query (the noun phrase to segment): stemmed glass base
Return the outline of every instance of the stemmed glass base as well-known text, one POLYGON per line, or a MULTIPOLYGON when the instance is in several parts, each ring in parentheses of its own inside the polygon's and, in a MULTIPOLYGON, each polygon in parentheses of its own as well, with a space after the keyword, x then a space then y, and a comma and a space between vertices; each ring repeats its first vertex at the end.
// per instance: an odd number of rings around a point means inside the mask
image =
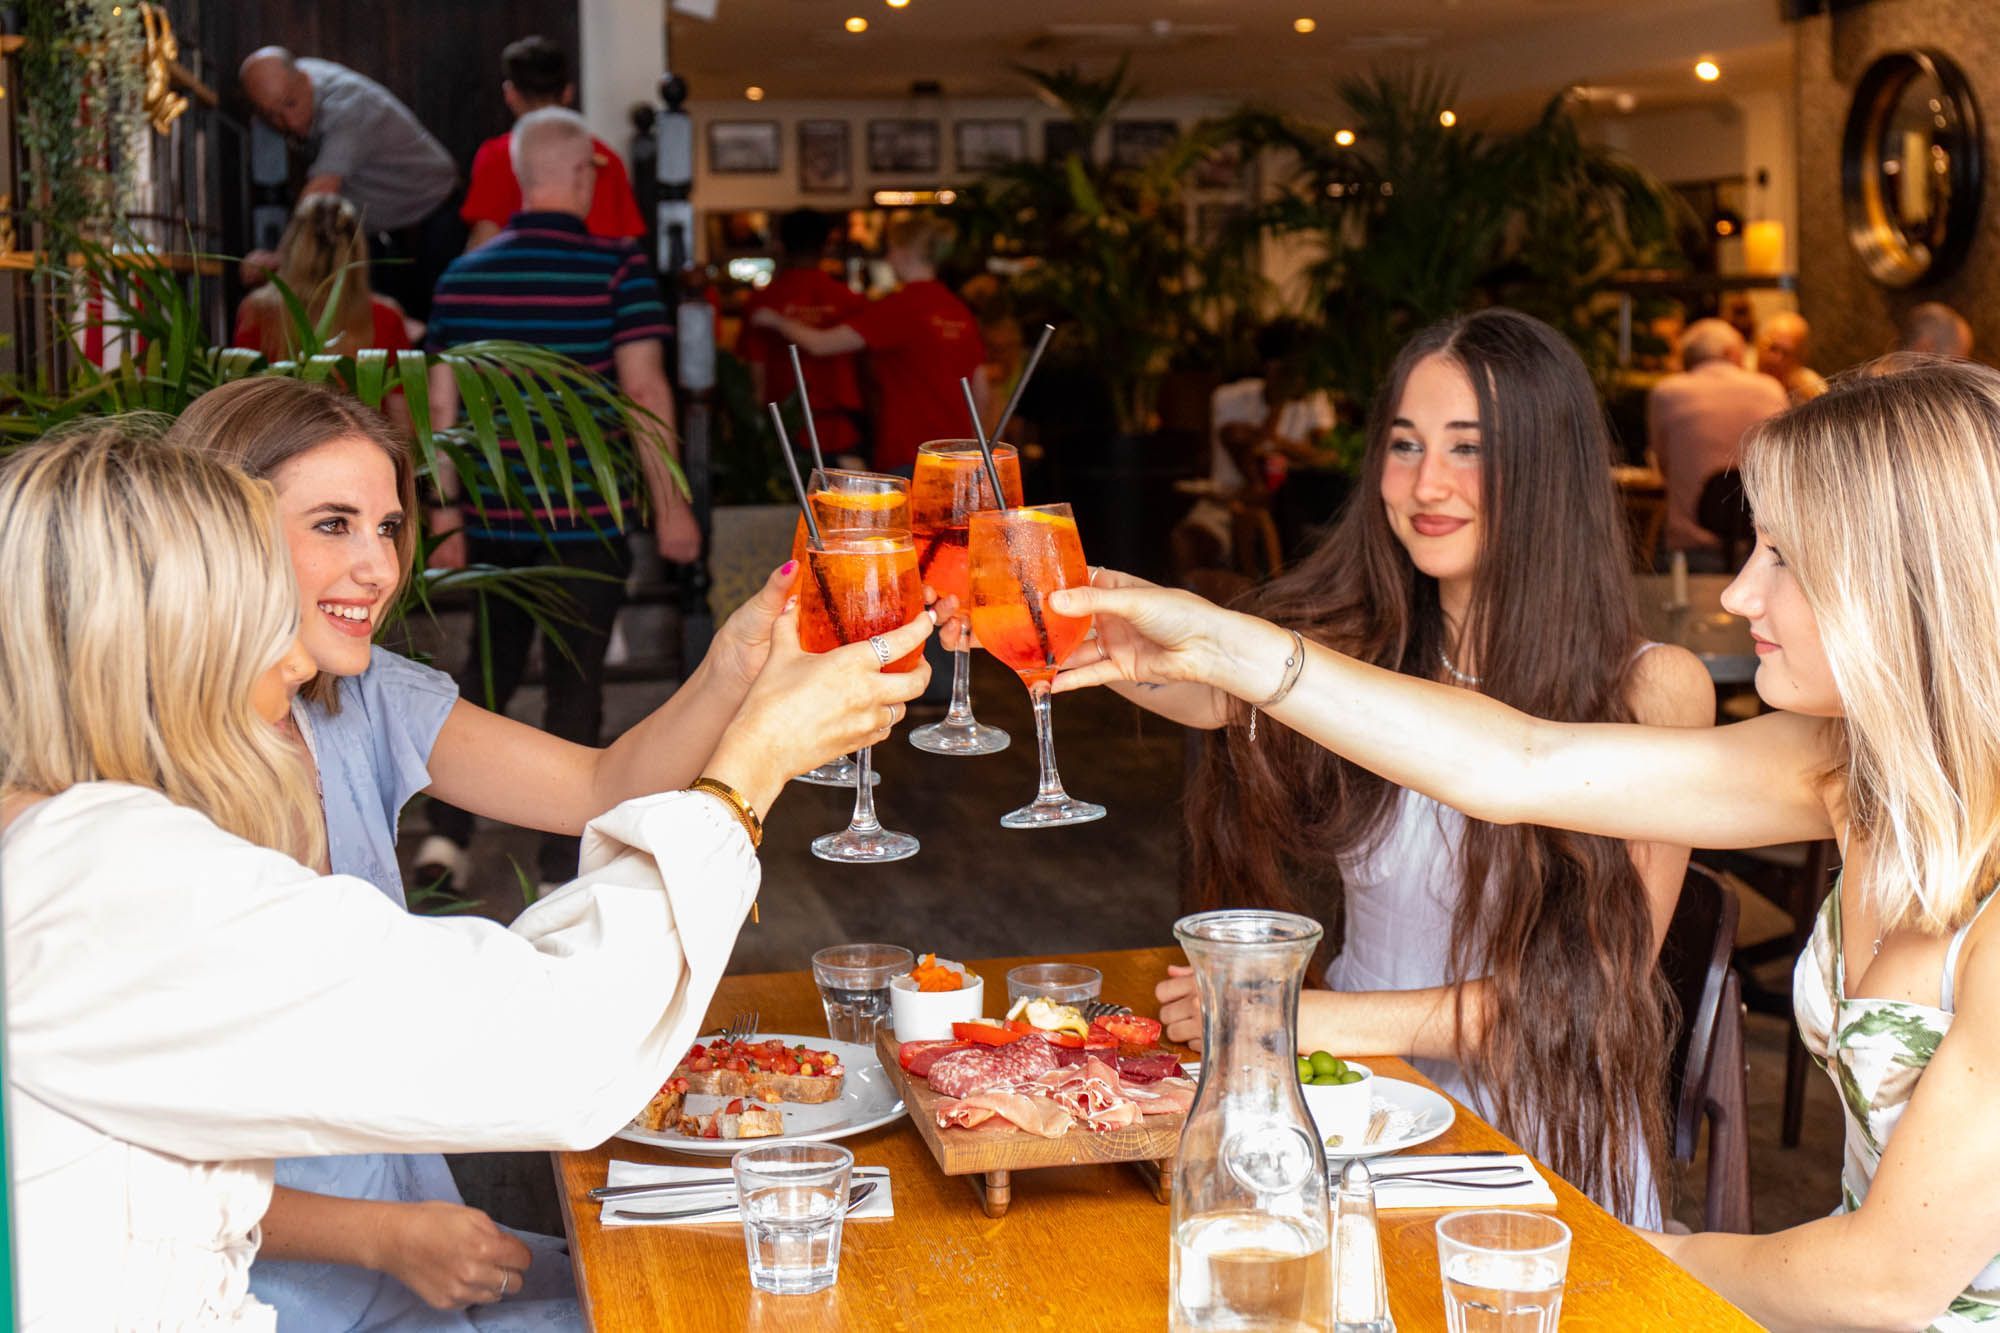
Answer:
POLYGON ((1002 827, 1013 829, 1029 829, 1090 822, 1103 818, 1107 812, 1104 806, 1058 794, 1051 797, 1042 797, 1003 816, 1000 821, 1002 827))
POLYGON ((969 649, 953 650, 953 685, 949 709, 945 718, 915 730, 909 735, 910 743, 921 751, 944 756, 977 756, 997 753, 1009 748, 1011 736, 1003 729, 979 723, 973 715, 969 700, 969 649))
MULTIPOLYGON (((792 780, 815 785, 844 788, 852 788, 856 780, 856 767, 851 756, 844 755, 797 776, 792 780)), ((881 780, 880 774, 871 769, 869 782, 876 786, 881 780)))
POLYGON ((811 849, 815 856, 828 861, 847 863, 882 863, 906 859, 916 854, 920 847, 920 841, 912 835, 884 829, 875 815, 873 794, 872 746, 857 751, 854 809, 848 826, 840 832, 821 836, 812 842, 811 849))

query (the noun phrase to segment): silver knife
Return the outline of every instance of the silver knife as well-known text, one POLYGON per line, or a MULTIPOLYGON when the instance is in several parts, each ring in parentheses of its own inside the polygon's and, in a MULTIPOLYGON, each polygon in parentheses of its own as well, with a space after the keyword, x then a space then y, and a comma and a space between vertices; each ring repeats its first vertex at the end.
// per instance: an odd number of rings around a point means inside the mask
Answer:
MULTIPOLYGON (((666 1220, 706 1216, 735 1211, 740 1203, 733 1197, 726 1202, 689 1209, 666 1211, 645 1211, 620 1208, 609 1209, 613 1216, 650 1220, 666 1220)), ((845 1211, 850 1213, 871 1196, 878 1186, 877 1181, 868 1181, 852 1188, 845 1211)))
MULTIPOLYGON (((727 1175, 702 1179, 599 1187, 588 1190, 588 1196, 593 1202, 663 1193, 675 1193, 708 1189, 734 1189, 733 1177, 727 1175)), ((888 1177, 888 1169, 880 1167, 858 1167, 853 1169, 852 1176, 855 1180, 882 1179, 888 1177)))

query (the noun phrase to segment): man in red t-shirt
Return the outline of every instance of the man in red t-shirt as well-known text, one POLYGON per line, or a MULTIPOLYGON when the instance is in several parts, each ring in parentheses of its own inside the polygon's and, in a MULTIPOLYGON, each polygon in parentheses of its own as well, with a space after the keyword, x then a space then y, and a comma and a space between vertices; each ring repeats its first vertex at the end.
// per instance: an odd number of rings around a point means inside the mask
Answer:
MULTIPOLYGON (((767 287, 752 292, 736 351, 752 370, 758 402, 787 400, 796 388, 784 339, 750 318, 759 309, 770 309, 788 319, 822 330, 847 322, 867 308, 867 301, 819 267, 833 224, 827 215, 808 208, 785 213, 778 226, 784 265, 767 287)), ((817 432, 825 457, 857 450, 861 441, 860 419, 864 406, 855 354, 811 358, 802 363, 817 432)), ((793 440, 802 449, 806 439, 793 440)))
MULTIPOLYGON (((477 249, 499 232, 523 204, 510 156, 511 131, 486 140, 476 152, 460 216, 470 229, 467 251, 477 249)), ((531 35, 508 45, 502 55, 503 97, 515 118, 545 106, 570 106, 575 96, 563 48, 545 38, 531 35)), ((597 181, 585 227, 592 236, 610 239, 644 237, 646 232, 623 161, 608 145, 592 137, 597 181)))
POLYGON ((766 308, 752 314, 752 323, 770 329, 815 357, 835 356, 866 349, 878 406, 873 432, 873 466, 877 471, 909 473, 919 445, 931 439, 969 438, 971 430, 959 381, 970 376, 982 419, 991 419, 986 404, 983 346, 974 314, 936 277, 936 265, 953 232, 949 224, 933 217, 904 215, 892 221, 887 230, 887 261, 903 285, 834 328, 816 329, 766 308))

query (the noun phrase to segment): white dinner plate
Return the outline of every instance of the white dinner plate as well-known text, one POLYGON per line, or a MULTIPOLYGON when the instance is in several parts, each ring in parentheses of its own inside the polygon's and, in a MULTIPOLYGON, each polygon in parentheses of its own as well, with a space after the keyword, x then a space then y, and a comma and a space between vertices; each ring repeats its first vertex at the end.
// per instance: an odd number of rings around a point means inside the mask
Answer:
POLYGON ((1390 1126, 1377 1141, 1350 1149, 1328 1146, 1324 1152, 1330 1161, 1372 1157, 1401 1151, 1432 1140, 1449 1128, 1455 1119, 1455 1112, 1449 1100, 1433 1090, 1414 1083, 1378 1075, 1373 1078, 1373 1109, 1387 1109, 1390 1114, 1390 1126), (1397 1133, 1398 1124, 1406 1126, 1397 1133))
MULTIPOLYGON (((895 1121, 906 1109, 872 1047, 820 1037, 759 1032, 749 1039, 754 1042, 775 1040, 789 1046, 801 1045, 838 1054, 845 1071, 841 1095, 829 1102, 816 1104, 758 1102, 781 1111, 786 1131, 782 1135, 748 1139, 728 1140, 692 1138, 673 1130, 652 1131, 630 1123, 613 1137, 698 1155, 729 1156, 743 1149, 779 1142, 830 1141, 856 1134, 895 1121)), ((691 1093, 686 1099, 686 1111, 692 1115, 719 1111, 731 1099, 691 1093)))

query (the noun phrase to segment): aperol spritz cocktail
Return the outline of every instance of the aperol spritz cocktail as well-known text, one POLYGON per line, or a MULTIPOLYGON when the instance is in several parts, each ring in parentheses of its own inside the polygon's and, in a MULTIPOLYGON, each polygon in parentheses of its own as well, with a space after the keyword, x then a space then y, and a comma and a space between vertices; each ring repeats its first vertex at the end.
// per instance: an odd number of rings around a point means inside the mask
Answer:
MULTIPOLYGON (((809 476, 808 493, 820 529, 909 529, 909 480, 888 474, 836 469, 814 469, 809 476)), ((856 768, 851 756, 844 755, 797 776, 796 780, 812 784, 848 788, 856 781, 856 768)), ((804 567, 807 545, 807 528, 803 515, 797 520, 791 558, 804 567)), ((870 781, 879 782, 880 773, 873 773, 870 781)))
POLYGON ((956 597, 960 613, 946 628, 954 633, 953 677, 950 705, 945 719, 913 731, 910 743, 930 753, 961 756, 997 753, 1007 747, 1011 739, 1004 730, 978 723, 972 712, 969 697, 970 647, 962 640, 969 595, 968 523, 972 513, 1022 504, 1022 492, 1017 452, 1011 444, 995 443, 992 448, 1004 495, 996 498, 976 440, 935 440, 920 446, 911 485, 911 527, 917 544, 920 576, 939 598, 956 597))
POLYGON ((970 520, 970 622, 980 645, 1019 674, 1032 694, 1041 770, 1036 800, 1001 818, 1004 828, 1037 828, 1097 820, 1107 813, 1102 806, 1070 798, 1063 789, 1054 758, 1051 719, 1051 686, 1060 666, 1083 641, 1091 628, 1091 618, 1059 615, 1047 605, 1048 595, 1061 589, 1088 585, 1089 578, 1076 523, 1067 503, 975 513, 970 520))
MULTIPOLYGON (((915 549, 908 530, 884 528, 822 529, 822 549, 806 551, 806 568, 800 582, 800 636, 803 649, 816 653, 863 641, 911 622, 923 611, 922 586, 917 574, 915 549)), ((867 863, 900 860, 915 854, 921 845, 914 836, 882 828, 875 814, 870 747, 857 752, 854 811, 847 829, 814 840, 813 854, 831 861, 867 863)), ((885 665, 887 671, 911 671, 922 662, 921 648, 885 665)))

